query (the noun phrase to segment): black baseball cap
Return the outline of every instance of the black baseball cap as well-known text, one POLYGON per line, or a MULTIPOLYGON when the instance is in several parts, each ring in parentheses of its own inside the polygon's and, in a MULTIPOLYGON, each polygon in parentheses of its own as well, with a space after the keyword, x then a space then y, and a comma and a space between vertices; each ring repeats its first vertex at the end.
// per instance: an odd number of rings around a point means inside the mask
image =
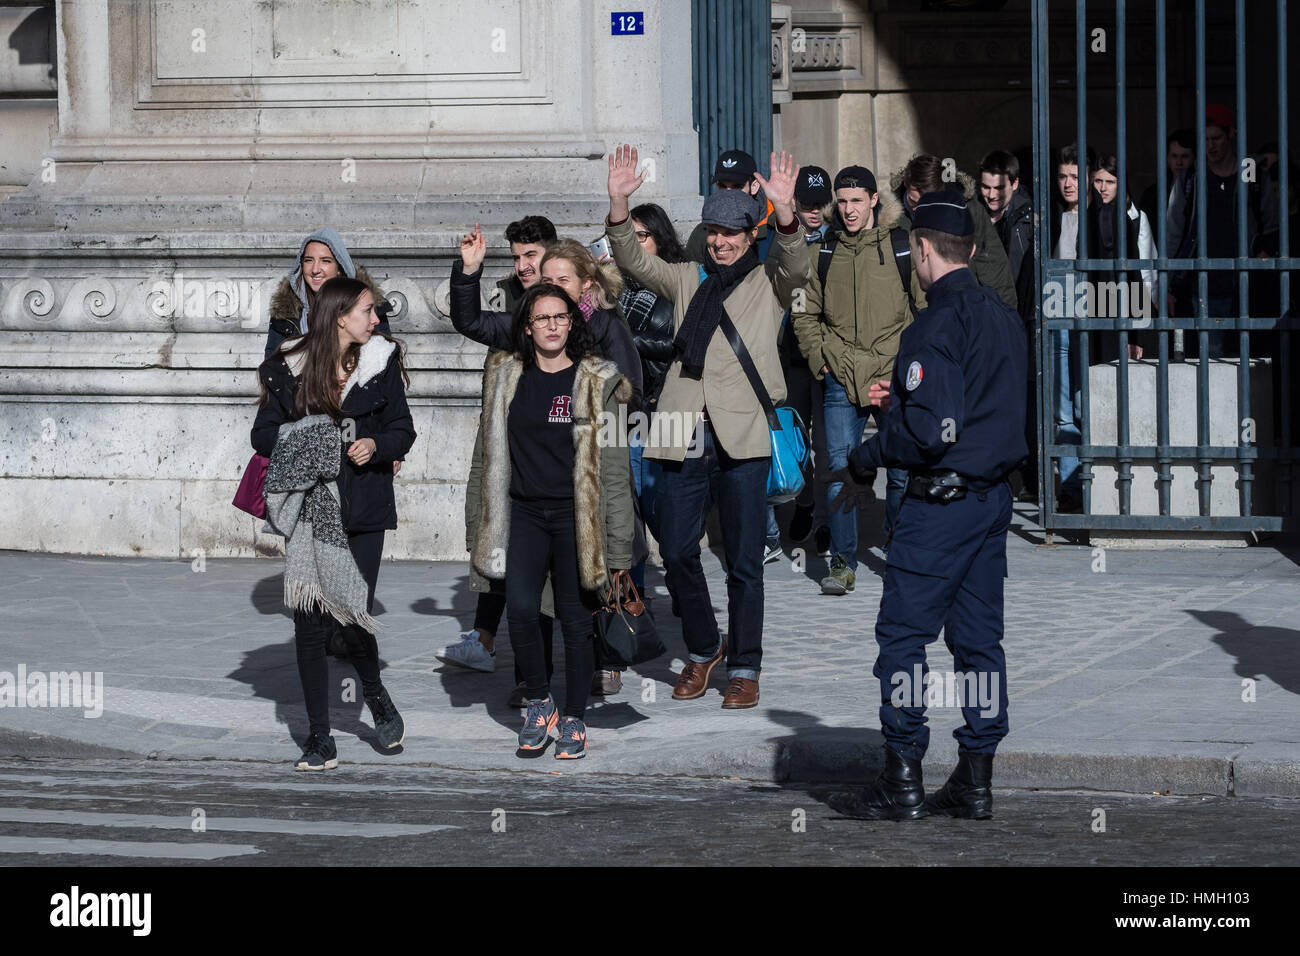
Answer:
POLYGON ((873 194, 878 192, 876 178, 870 170, 860 165, 851 165, 840 170, 835 177, 833 188, 837 190, 841 188, 862 188, 873 194))
POLYGON ((719 156, 714 169, 713 178, 714 182, 723 181, 744 183, 754 176, 757 170, 756 162, 751 155, 742 150, 729 150, 724 152, 719 156))
POLYGON ((795 200, 803 205, 820 207, 829 203, 834 198, 830 184, 831 178, 828 172, 820 167, 811 165, 801 167, 794 191, 795 200))

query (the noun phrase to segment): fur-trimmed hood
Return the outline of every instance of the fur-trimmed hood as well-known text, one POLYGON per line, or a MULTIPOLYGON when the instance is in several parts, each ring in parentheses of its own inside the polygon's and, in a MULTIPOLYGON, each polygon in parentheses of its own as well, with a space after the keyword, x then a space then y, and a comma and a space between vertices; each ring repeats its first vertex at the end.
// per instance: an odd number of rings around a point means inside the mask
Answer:
MULTIPOLYGON (((966 201, 970 202, 976 196, 976 182, 974 178, 959 169, 956 173, 956 185, 960 188, 966 201)), ((903 193, 903 176, 906 164, 893 172, 890 177, 890 190, 902 203, 903 193)))
MULTIPOLYGON (((600 440, 603 430, 600 415, 616 403, 626 404, 634 395, 631 383, 612 361, 588 355, 579 361, 573 387, 574 501, 580 581, 584 590, 603 591, 607 585, 609 568, 630 566, 632 530, 631 489, 627 446, 600 440)), ((505 556, 509 548, 511 463, 508 432, 508 413, 524 369, 523 361, 511 352, 493 352, 485 362, 480 440, 482 463, 480 490, 481 515, 470 554, 473 568, 489 579, 503 579, 507 573, 505 556)))
MULTIPOLYGON (((283 278, 272 297, 269 311, 271 320, 288 320, 298 327, 304 304, 292 285, 293 273, 283 278)), ((387 298, 363 267, 356 265, 354 278, 365 283, 373 295, 377 307, 387 298)))
MULTIPOLYGON (((955 185, 960 189, 969 209, 975 228, 976 251, 970 266, 980 284, 993 288, 1005 304, 1012 308, 1017 307, 1017 293, 1005 250, 982 202, 977 200, 976 179, 957 169, 955 185)), ((900 224, 910 231, 912 222, 904 200, 903 177, 905 165, 890 175, 891 190, 902 206, 900 224)))

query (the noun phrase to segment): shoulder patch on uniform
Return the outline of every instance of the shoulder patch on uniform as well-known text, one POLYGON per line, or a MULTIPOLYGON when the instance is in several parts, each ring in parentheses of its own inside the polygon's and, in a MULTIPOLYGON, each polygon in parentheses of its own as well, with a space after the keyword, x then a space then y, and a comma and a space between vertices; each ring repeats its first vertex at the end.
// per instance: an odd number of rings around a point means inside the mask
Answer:
POLYGON ((923 377, 923 369, 920 361, 913 361, 908 368, 905 385, 908 391, 913 391, 921 384, 923 377))

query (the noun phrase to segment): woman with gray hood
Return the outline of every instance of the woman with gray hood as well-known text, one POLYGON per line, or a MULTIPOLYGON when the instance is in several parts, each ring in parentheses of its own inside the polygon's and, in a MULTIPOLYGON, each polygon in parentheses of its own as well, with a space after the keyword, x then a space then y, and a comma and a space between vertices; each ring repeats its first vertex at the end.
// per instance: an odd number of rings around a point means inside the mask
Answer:
POLYGON ((271 300, 269 326, 264 357, 269 360, 284 339, 305 334, 307 330, 307 318, 317 292, 327 279, 343 275, 364 282, 372 293, 380 323, 375 330, 385 336, 391 335, 387 318, 390 309, 385 297, 364 269, 354 264, 341 235, 331 227, 322 227, 305 237, 301 242, 294 272, 282 280, 271 300))

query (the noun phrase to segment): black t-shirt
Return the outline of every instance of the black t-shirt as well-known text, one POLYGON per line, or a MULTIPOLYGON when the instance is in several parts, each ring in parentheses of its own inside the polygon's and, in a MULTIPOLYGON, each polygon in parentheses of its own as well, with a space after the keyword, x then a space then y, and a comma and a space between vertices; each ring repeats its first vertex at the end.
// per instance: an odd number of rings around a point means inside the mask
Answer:
POLYGON ((523 372, 509 409, 508 434, 512 470, 510 494, 512 498, 524 500, 566 500, 574 497, 573 474, 574 459, 572 413, 572 396, 577 367, 576 363, 559 372, 547 373, 534 366, 523 372))

